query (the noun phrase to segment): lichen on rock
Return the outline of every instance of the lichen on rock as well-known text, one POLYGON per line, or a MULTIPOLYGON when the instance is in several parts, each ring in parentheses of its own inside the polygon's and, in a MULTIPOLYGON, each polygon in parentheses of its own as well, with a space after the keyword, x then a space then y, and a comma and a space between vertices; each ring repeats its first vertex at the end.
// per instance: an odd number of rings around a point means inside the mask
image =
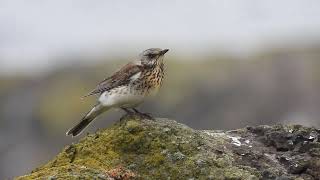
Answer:
POLYGON ((172 120, 164 119, 148 120, 133 116, 127 116, 111 127, 87 136, 76 143, 68 146, 49 163, 32 171, 29 175, 22 176, 17 178, 22 180, 27 179, 273 179, 280 177, 291 179, 301 178, 306 179, 319 179, 320 159, 320 136, 319 130, 297 126, 260 126, 231 131, 195 130, 172 120))

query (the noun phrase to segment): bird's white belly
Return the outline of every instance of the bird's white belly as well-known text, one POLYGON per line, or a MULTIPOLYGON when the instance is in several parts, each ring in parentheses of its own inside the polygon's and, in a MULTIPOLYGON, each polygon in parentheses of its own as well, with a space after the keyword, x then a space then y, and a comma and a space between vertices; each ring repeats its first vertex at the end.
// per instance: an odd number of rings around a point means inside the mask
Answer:
POLYGON ((132 89, 131 90, 126 86, 122 86, 124 87, 119 87, 105 92, 99 97, 99 101, 102 105, 112 107, 134 107, 138 105, 143 102, 144 98, 143 94, 132 89))

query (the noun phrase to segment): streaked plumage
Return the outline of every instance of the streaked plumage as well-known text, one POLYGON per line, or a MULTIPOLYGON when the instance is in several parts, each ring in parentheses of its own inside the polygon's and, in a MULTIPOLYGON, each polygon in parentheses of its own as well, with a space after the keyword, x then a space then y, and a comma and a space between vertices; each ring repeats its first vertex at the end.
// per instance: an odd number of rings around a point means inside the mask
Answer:
POLYGON ((105 79, 97 85, 98 86, 84 97, 87 97, 93 95, 100 95, 98 99, 98 104, 91 109, 78 124, 68 131, 67 135, 75 136, 81 133, 84 128, 93 120, 99 115, 104 112, 112 108, 123 108, 127 111, 130 111, 126 108, 133 108, 137 106, 143 102, 147 96, 151 96, 156 94, 161 86, 164 76, 164 66, 163 61, 164 55, 168 50, 166 49, 152 48, 144 51, 139 55, 139 60, 135 62, 131 62, 124 66, 118 71, 111 76, 105 79))

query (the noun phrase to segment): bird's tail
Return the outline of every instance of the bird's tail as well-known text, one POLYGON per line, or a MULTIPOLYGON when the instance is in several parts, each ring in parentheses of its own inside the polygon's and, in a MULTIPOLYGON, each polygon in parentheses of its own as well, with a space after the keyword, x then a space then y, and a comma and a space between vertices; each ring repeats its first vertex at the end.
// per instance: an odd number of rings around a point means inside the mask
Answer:
POLYGON ((100 104, 97 104, 83 117, 79 123, 74 126, 74 127, 67 131, 66 135, 72 135, 73 137, 78 135, 94 120, 97 116, 106 111, 110 108, 108 107, 106 107, 100 104))

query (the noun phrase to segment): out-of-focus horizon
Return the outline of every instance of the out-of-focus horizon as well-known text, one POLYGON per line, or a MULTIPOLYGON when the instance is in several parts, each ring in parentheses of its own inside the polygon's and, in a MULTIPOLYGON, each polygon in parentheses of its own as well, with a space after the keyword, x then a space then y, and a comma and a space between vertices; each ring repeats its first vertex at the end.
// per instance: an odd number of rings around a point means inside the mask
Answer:
POLYGON ((17 0, 5 0, 0 2, 0 74, 31 73, 42 72, 53 68, 57 64, 69 63, 76 60, 73 56, 80 57, 87 56, 81 60, 92 61, 93 57, 100 55, 117 56, 130 56, 148 47, 170 47, 175 54, 187 56, 197 54, 197 55, 210 54, 217 52, 238 55, 247 55, 257 51, 276 46, 280 47, 306 45, 318 43, 320 27, 320 3, 315 0, 306 2, 289 0, 281 1, 255 1, 247 0, 234 2, 228 1, 223 2, 210 0, 200 2, 187 0, 179 1, 166 0, 161 2, 144 0, 138 1, 65 1, 61 0, 51 1, 40 1, 35 0, 24 2, 17 0), (67 58, 58 58, 62 56, 67 58))
MULTIPOLYGON (((15 0, 5 0, 0 3, 0 180, 24 174, 49 160, 66 145, 76 140, 65 136, 66 130, 76 123, 95 102, 95 97, 90 97, 84 101, 79 98, 92 89, 100 81, 110 75, 126 63, 134 59, 142 50, 153 47, 166 48, 170 49, 165 58, 166 68, 166 80, 158 96, 139 107, 141 111, 149 112, 157 117, 171 118, 197 129, 232 129, 263 124, 293 123, 320 128, 320 1, 294 1, 290 0, 278 1, 260 1, 246 0, 234 2, 224 1, 117 1, 65 1, 61 0, 49 1, 32 0, 27 2, 15 0)), ((88 132, 93 133, 99 128, 105 128, 112 125, 124 113, 120 111, 112 111, 97 118, 81 137, 88 132)))

